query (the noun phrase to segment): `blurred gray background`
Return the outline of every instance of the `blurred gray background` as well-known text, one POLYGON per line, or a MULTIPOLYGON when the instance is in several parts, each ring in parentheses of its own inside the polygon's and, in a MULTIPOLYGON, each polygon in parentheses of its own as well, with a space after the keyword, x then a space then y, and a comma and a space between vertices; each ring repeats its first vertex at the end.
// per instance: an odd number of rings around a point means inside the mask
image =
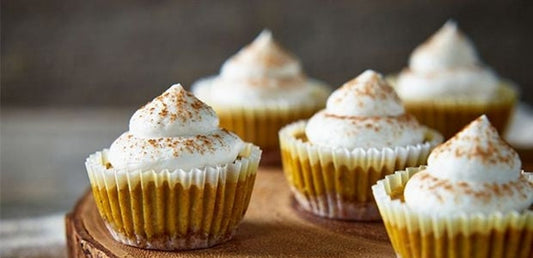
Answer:
POLYGON ((89 154, 109 146, 127 127, 129 118, 135 109, 152 99, 176 81, 188 86, 198 78, 217 73, 223 61, 247 44, 264 28, 270 28, 280 43, 300 57, 308 74, 326 81, 336 88, 369 67, 385 73, 395 73, 406 65, 410 51, 443 25, 447 19, 454 18, 477 46, 483 60, 502 76, 514 80, 522 89, 522 101, 533 102, 533 1, 493 1, 486 3, 441 0, 428 3, 397 1, 161 1, 1 0, 1 39, 0 218, 16 218, 68 211, 89 185, 83 162, 89 154))
POLYGON ((486 3, 458 1, 430 1, 423 3, 400 1, 114 1, 2 0, 1 13, 1 106, 66 107, 110 106, 135 107, 146 102, 176 81, 188 86, 197 78, 218 72, 223 61, 253 39, 264 28, 270 28, 278 40, 301 59, 308 74, 326 81, 336 87, 369 67, 385 73, 395 72, 405 66, 410 52, 435 31, 449 18, 454 18, 475 43, 483 60, 502 76, 511 79, 522 87, 522 100, 533 103, 533 17, 533 1, 491 1, 486 3))
MULTIPOLYGON (((89 154, 107 147, 127 128, 129 118, 134 111, 176 82, 189 86, 197 79, 217 72, 224 61, 253 39, 264 28, 270 28, 279 42, 300 58, 307 73, 337 87, 369 67, 387 74, 397 72, 405 66, 412 50, 451 18, 457 19, 460 27, 475 43, 483 60, 503 77, 513 80, 520 86, 522 102, 533 103, 533 1, 425 1, 262 1, 183 1, 23 0, 1 0, 0 182, 0 257, 20 256, 18 252, 32 250, 40 257, 60 257, 65 248, 63 214, 72 209, 76 201, 90 187, 83 163, 89 154), (44 248, 35 250, 35 243, 44 243, 44 248)), ((533 111, 529 111, 529 126, 521 126, 527 134, 515 133, 516 142, 533 141, 533 111)), ((529 158, 533 158, 533 144, 530 144, 529 158)), ((533 161, 527 169, 533 170, 533 161)))

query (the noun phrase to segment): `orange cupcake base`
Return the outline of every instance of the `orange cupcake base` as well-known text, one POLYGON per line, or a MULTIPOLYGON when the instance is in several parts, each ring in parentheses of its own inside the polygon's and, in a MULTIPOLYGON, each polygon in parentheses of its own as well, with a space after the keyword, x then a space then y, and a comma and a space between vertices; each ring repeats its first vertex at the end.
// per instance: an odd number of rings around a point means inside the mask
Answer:
POLYGON ((380 179, 396 170, 411 166, 417 166, 425 163, 430 151, 442 141, 442 136, 433 130, 426 128, 426 141, 416 145, 379 149, 360 149, 348 150, 341 148, 330 148, 311 144, 305 138, 305 120, 285 126, 279 133, 282 156, 283 170, 296 200, 303 209, 322 217, 345 220, 372 221, 380 220, 380 216, 377 210, 371 191, 371 186, 380 179))
POLYGON ((508 85, 502 83, 497 94, 498 98, 494 100, 486 101, 450 100, 437 99, 429 101, 425 101, 403 100, 404 105, 406 112, 415 116, 420 123, 425 125, 438 131, 447 139, 453 136, 465 126, 483 114, 487 115, 492 124, 502 136, 509 122, 515 105, 517 96, 515 91, 508 85))
MULTIPOLYGON (((533 211, 513 212, 503 214, 497 211, 491 214, 450 214, 446 216, 430 216, 416 213, 407 206, 403 199, 403 189, 411 176, 426 168, 422 166, 418 168, 409 168, 404 171, 399 171, 378 182, 372 189, 385 226, 393 247, 398 257, 455 257, 459 258, 482 257, 512 257, 522 258, 533 257, 533 211)), ((533 175, 528 178, 533 183, 533 175)))
POLYGON ((87 160, 86 165, 96 206, 111 235, 119 242, 140 248, 164 250, 181 250, 205 248, 228 241, 233 236, 245 213, 249 204, 261 153, 260 148, 251 144, 247 143, 235 161, 224 165, 187 170, 163 170, 159 171, 149 170, 120 170, 107 167, 107 150, 93 154, 87 160))

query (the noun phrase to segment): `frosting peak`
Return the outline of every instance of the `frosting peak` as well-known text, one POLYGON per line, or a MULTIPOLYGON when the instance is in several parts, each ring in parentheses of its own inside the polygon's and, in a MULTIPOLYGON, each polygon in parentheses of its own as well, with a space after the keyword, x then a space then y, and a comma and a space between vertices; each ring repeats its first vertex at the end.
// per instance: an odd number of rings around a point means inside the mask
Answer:
POLYGON ((423 143, 424 137, 424 130, 413 116, 406 114, 400 101, 393 88, 387 84, 381 75, 371 70, 367 70, 332 93, 327 101, 326 109, 315 114, 308 122, 305 131, 310 142, 315 144, 334 147, 342 147, 351 149, 358 148, 380 148, 412 145, 423 143))
POLYGON ((134 113, 130 120, 129 128, 131 133, 139 137, 169 137, 195 135, 212 131, 217 129, 219 123, 217 115, 213 109, 199 100, 192 94, 184 89, 180 84, 173 85, 161 95, 157 97, 134 113))
POLYGON ((251 56, 261 56, 266 58, 260 59, 267 65, 271 64, 272 65, 285 63, 287 61, 291 61, 296 59, 291 54, 280 46, 274 39, 272 34, 270 30, 264 29, 254 40, 254 41, 237 54, 234 58, 243 58, 251 56))
POLYGON ((118 169, 122 168, 159 171, 165 169, 173 170, 180 169, 186 170, 229 163, 233 162, 242 148, 243 142, 236 135, 218 127, 218 118, 213 109, 199 100, 184 89, 180 84, 176 84, 134 113, 130 120, 129 131, 124 133, 112 143, 108 155, 108 160, 114 168, 118 169))
POLYGON ((219 75, 202 79, 195 83, 192 88, 194 93, 204 101, 214 106, 221 105, 256 107, 271 107, 275 108, 282 107, 322 106, 329 92, 329 87, 322 82, 308 78, 302 70, 301 64, 297 58, 278 44, 274 39, 270 31, 264 29, 255 40, 224 62, 219 75))
POLYGON ((486 116, 482 115, 468 125, 460 132, 443 144, 434 149, 428 160, 428 170, 430 174, 438 178, 448 179, 453 181, 462 180, 483 180, 490 183, 505 183, 518 178, 520 174, 521 164, 518 154, 506 143, 500 138, 496 130, 490 123, 486 116))
POLYGON ((246 46, 224 63, 221 69, 221 76, 229 78, 250 78, 279 77, 287 77, 302 76, 302 70, 299 61, 290 53, 281 47, 273 38, 272 33, 268 30, 263 30, 252 43, 246 46))
POLYGON ((340 88, 331 94, 327 101, 327 109, 328 113, 343 116, 358 116, 362 117, 381 116, 396 116, 404 113, 404 109, 399 98, 392 87, 388 85, 381 75, 372 70, 366 70, 359 76, 347 82, 340 88))
POLYGON ((432 151, 428 160, 428 165, 426 169, 416 174, 407 182, 404 192, 405 201, 409 207, 423 213, 432 214, 454 214, 459 212, 472 213, 483 213, 521 211, 528 208, 533 203, 533 184, 520 171, 521 163, 517 153, 506 144, 499 136, 495 128, 491 125, 486 116, 483 115, 471 123, 455 136, 432 151))
POLYGON ((445 69, 451 69, 459 67, 473 67, 479 65, 480 62, 475 48, 470 40, 459 30, 455 21, 450 20, 445 23, 443 27, 434 34, 431 38, 415 49, 410 58, 410 68, 417 72, 433 72, 445 69))
POLYGON ((443 98, 463 98, 485 100, 493 98, 498 86, 498 77, 492 70, 484 66, 480 60, 473 44, 458 28, 454 21, 449 21, 429 39, 414 50, 410 57, 409 64, 409 69, 405 69, 399 74, 396 89, 400 97, 405 100, 433 100, 443 98))

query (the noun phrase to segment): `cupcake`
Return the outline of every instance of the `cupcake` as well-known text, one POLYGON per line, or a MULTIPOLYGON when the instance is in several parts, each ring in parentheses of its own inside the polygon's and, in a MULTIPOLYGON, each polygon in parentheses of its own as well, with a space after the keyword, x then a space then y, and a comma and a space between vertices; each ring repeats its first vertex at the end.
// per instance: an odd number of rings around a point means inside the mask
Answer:
POLYGON ((323 108, 330 88, 323 83, 307 77, 304 73, 298 59, 275 42, 270 31, 264 30, 252 43, 242 49, 223 64, 219 75, 200 80, 192 86, 192 91, 198 98, 212 106, 219 116, 221 127, 225 128, 238 134, 243 140, 251 142, 260 146, 268 157, 263 156, 263 160, 272 163, 279 163, 279 145, 277 135, 282 126, 294 121, 308 118, 317 111, 323 108))
POLYGON ((295 122, 283 128, 279 134, 282 157, 283 169, 293 194, 298 204, 305 210, 322 217, 350 220, 379 220, 379 215, 371 193, 371 186, 378 180, 398 169, 426 164, 426 159, 431 149, 442 141, 442 136, 437 132, 419 124, 414 116, 405 113, 402 104, 392 87, 388 85, 378 73, 368 70, 333 92, 327 100, 326 108, 320 111, 307 121, 295 122))
POLYGON ((400 73, 394 86, 407 111, 416 116, 419 121, 441 132, 447 139, 456 133, 468 123, 483 114, 488 116, 501 134, 506 128, 517 97, 514 87, 510 82, 499 78, 493 71, 481 62, 473 44, 458 28, 454 21, 448 21, 444 26, 425 42, 414 50, 410 57, 409 66, 400 73))
POLYGON ((129 129, 115 140, 109 148, 90 155, 86 161, 86 165, 96 205, 104 223, 115 240, 128 245, 147 249, 176 250, 206 248, 229 240, 234 234, 246 211, 250 198, 261 153, 258 147, 242 141, 238 136, 218 127, 218 119, 214 110, 183 89, 178 83, 135 112, 130 120, 129 129))
POLYGON ((521 162, 516 152, 502 140, 487 118, 483 115, 471 123, 452 138, 432 151, 429 157, 427 167, 409 168, 386 177, 372 187, 375 198, 397 257, 533 257, 533 212, 530 208, 533 201, 533 174, 521 172, 521 162))

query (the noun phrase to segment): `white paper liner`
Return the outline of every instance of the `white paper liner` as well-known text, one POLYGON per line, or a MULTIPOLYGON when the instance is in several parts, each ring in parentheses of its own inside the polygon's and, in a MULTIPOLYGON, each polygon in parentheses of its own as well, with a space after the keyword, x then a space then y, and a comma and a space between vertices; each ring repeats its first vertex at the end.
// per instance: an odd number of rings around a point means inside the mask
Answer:
POLYGON ((205 248, 228 240, 232 237, 248 206, 260 158, 261 151, 257 146, 247 143, 239 155, 240 158, 229 164, 190 170, 134 171, 107 169, 107 150, 90 155, 86 162, 86 166, 98 209, 112 235, 117 241, 137 247, 166 250, 175 250, 205 248))
MULTIPOLYGON (((387 176, 371 188, 394 249, 398 257, 533 257, 533 211, 513 212, 503 213, 496 211, 488 215, 479 213, 473 214, 458 213, 445 216, 419 214, 409 208, 406 203, 398 199, 392 199, 390 195, 396 189, 402 189, 410 178, 416 173, 425 169, 425 165, 406 169, 387 176)), ((533 173, 524 173, 530 182, 533 182, 533 173)))
MULTIPOLYGON (((454 135, 470 122, 481 115, 486 114, 495 128, 503 135, 509 123, 514 106, 517 100, 517 86, 513 83, 506 80, 502 80, 493 98, 487 99, 477 99, 473 96, 451 97, 440 97, 424 99, 402 99, 407 112, 413 115, 423 124, 435 129, 443 134, 446 139, 454 135)), ((387 79, 393 87, 396 87, 396 76, 389 76, 387 79)))
MULTIPOLYGON (((260 147, 266 152, 278 152, 279 148, 278 131, 284 126, 295 121, 309 118, 315 113, 323 108, 330 91, 326 85, 315 82, 308 84, 310 93, 308 98, 304 98, 300 101, 293 101, 286 99, 275 99, 271 101, 247 101, 244 103, 238 103, 230 104, 217 102, 217 96, 212 96, 210 91, 212 78, 207 78, 194 85, 193 90, 194 94, 203 101, 210 105, 216 111, 220 121, 220 127, 225 128, 237 134, 245 141, 252 142, 260 147)), ((279 154, 277 154, 277 159, 270 163, 279 163, 279 154)))
POLYGON ((279 133, 282 156, 283 169, 296 200, 301 207, 317 215, 330 218, 352 220, 379 220, 379 214, 372 199, 371 186, 378 180, 398 169, 425 164, 430 151, 437 145, 442 142, 442 135, 426 127, 426 142, 415 145, 379 149, 373 148, 368 149, 358 148, 351 150, 344 148, 334 148, 315 145, 297 138, 296 136, 305 132, 306 121, 300 121, 284 127, 279 133))

